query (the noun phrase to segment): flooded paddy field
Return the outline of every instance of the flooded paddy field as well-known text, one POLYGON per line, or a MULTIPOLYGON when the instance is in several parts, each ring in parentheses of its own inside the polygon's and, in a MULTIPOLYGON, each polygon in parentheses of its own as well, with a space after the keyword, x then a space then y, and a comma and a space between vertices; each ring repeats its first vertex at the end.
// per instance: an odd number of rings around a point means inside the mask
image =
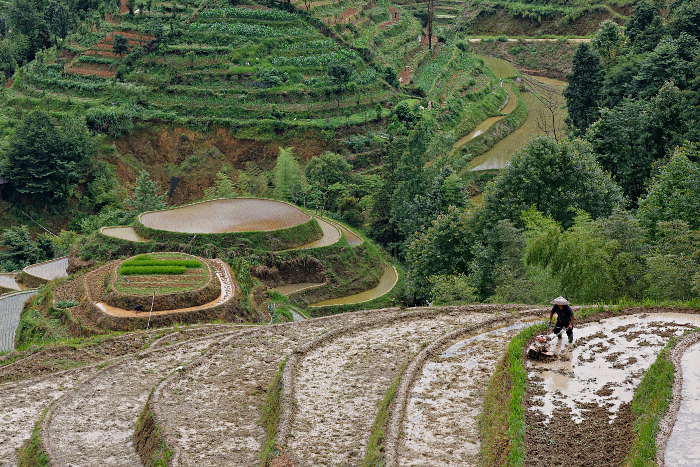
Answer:
POLYGON ((630 404, 643 374, 654 361, 661 350, 672 337, 681 335, 686 331, 700 327, 700 315, 677 313, 657 313, 614 317, 576 327, 574 331, 574 345, 570 349, 566 344, 566 339, 552 341, 559 359, 550 363, 527 360, 528 382, 526 397, 526 466, 551 465, 588 466, 620 466, 629 450, 633 436, 631 429, 633 419, 630 404))

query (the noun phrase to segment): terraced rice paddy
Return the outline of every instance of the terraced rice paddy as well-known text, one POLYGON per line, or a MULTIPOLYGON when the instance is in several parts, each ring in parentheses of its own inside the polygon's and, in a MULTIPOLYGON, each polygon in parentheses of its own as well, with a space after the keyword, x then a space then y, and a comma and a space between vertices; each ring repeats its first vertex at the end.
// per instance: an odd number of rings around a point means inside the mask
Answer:
MULTIPOLYGON (((514 153, 530 139, 535 136, 545 134, 540 125, 545 121, 549 124, 551 117, 550 111, 533 92, 522 92, 521 96, 528 108, 528 115, 524 124, 518 129, 497 143, 487 152, 471 160, 472 171, 486 170, 501 169, 505 167, 514 153)), ((566 111, 561 109, 555 109, 555 124, 558 135, 564 135, 566 111)), ((556 82, 556 85, 546 84, 549 88, 559 94, 563 93, 565 82, 550 79, 549 82, 556 82)), ((539 77, 532 77, 537 81, 539 77)))
POLYGON ((49 281, 62 277, 67 277, 68 257, 64 257, 45 262, 28 266, 23 270, 28 274, 49 281))
MULTIPOLYGON (((268 386, 284 359, 283 386, 284 396, 279 428, 280 443, 304 465, 362 465, 379 405, 392 382, 399 382, 382 446, 386 466, 477 466, 480 443, 475 427, 482 406, 485 387, 511 337, 531 320, 546 317, 548 310, 516 306, 478 305, 410 310, 389 309, 350 313, 286 324, 230 330, 211 328, 214 333, 182 341, 186 330, 171 332, 151 344, 151 350, 115 359, 101 369, 94 365, 0 387, 0 457, 16 463, 16 449, 28 436, 43 409, 56 400, 42 423, 42 442, 51 460, 59 465, 141 465, 133 443, 134 424, 154 386, 149 405, 181 466, 258 465, 266 434, 261 418, 268 386)), ((604 415, 604 426, 616 426, 615 418, 646 366, 670 337, 700 324, 700 315, 675 314, 617 316, 577 327, 574 353, 561 352, 562 360, 549 364, 529 362, 530 385, 547 388, 529 412, 552 412, 550 421, 537 428, 547 433, 562 416, 574 425, 595 413, 604 415), (561 402, 552 407, 551 399, 561 402)), ((686 366, 695 358, 697 346, 689 350, 683 364, 692 392, 697 374, 686 366)), ((132 335, 141 349, 144 336, 126 334, 118 338, 126 343, 132 335)), ((695 459, 693 445, 677 448, 695 459)), ((585 454, 599 451, 584 443, 585 454)), ((680 416, 679 428, 686 428, 680 416)))
POLYGON ((17 327, 19 323, 20 314, 26 301, 38 293, 32 289, 32 291, 20 292, 0 296, 0 352, 10 351, 14 349, 14 340, 17 327))
POLYGON ((20 286, 16 283, 15 278, 15 273, 0 273, 0 288, 3 288, 13 290, 20 290, 20 286))
POLYGON ((146 242, 147 240, 142 237, 134 231, 133 227, 129 226, 119 226, 115 227, 105 227, 100 230, 101 233, 107 236, 135 242, 146 242))
POLYGON ((292 227, 308 221, 312 217, 290 204, 277 201, 259 199, 237 198, 208 201, 168 210, 149 212, 143 214, 138 218, 144 226, 154 229, 168 231, 197 234, 256 231, 270 231, 292 227))
POLYGON ((311 307, 315 307, 337 305, 363 303, 380 297, 391 291, 398 280, 398 274, 394 266, 384 265, 385 269, 378 285, 370 290, 353 295, 324 301, 312 304, 311 307))
POLYGON ((341 236, 340 229, 335 225, 322 219, 317 217, 316 219, 320 226, 323 232, 323 236, 319 239, 299 248, 306 249, 317 248, 331 245, 339 241, 341 236))
POLYGON ((516 107, 518 103, 518 100, 509 83, 505 83, 504 86, 508 93, 508 101, 502 110, 503 115, 488 118, 482 122, 471 132, 456 142, 454 146, 456 148, 462 146, 472 139, 484 133, 497 122, 504 118, 505 115, 511 113, 516 107))

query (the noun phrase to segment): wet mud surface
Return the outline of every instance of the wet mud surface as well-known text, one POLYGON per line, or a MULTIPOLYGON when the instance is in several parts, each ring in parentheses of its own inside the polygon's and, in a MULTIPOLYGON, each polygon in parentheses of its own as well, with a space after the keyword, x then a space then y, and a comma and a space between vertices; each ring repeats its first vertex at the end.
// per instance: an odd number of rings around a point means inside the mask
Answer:
POLYGON ((372 423, 387 389, 404 364, 411 360, 425 342, 430 342, 455 328, 479 323, 493 316, 488 314, 462 313, 454 312, 439 315, 408 319, 344 335, 329 342, 308 354, 298 369, 296 392, 297 412, 288 444, 291 451, 300 458, 304 465, 323 466, 361 465, 372 423))
POLYGON ((680 335, 685 331, 700 326, 700 316, 680 313, 660 313, 610 317, 599 322, 579 325, 574 332, 575 341, 572 349, 565 345, 566 339, 552 341, 559 358, 550 363, 527 361, 528 379, 525 416, 526 430, 525 438, 526 446, 525 466, 620 466, 629 451, 633 437, 631 430, 633 417, 629 406, 642 375, 671 337, 680 335))
POLYGON ((421 377, 414 385, 407 408, 403 429, 405 436, 399 448, 399 465, 412 467, 433 466, 447 467, 458 466, 462 467, 479 465, 479 453, 480 443, 478 438, 477 417, 482 410, 484 392, 497 363, 501 358, 510 341, 527 323, 519 323, 455 342, 443 352, 424 366, 421 377))

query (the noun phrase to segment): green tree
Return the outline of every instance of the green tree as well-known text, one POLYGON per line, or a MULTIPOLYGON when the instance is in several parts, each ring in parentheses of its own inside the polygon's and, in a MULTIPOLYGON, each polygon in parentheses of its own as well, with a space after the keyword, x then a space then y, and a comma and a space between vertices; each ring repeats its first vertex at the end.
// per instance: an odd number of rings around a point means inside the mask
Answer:
POLYGON ((622 56, 616 64, 608 68, 605 77, 601 96, 600 107, 612 108, 616 106, 626 97, 636 96, 636 91, 634 79, 639 73, 640 60, 638 56, 622 56))
POLYGON ((454 275, 435 275, 428 278, 428 282, 430 285, 430 299, 433 306, 445 306, 469 303, 474 303, 478 301, 475 288, 470 285, 469 280, 464 274, 458 274, 454 275))
POLYGON ((128 39, 124 36, 120 34, 115 34, 113 41, 113 52, 121 57, 125 54, 129 52, 128 39))
POLYGON ((68 33, 73 18, 69 7, 59 0, 50 0, 47 5, 44 11, 44 17, 49 27, 51 33, 63 39, 64 39, 68 33))
POLYGON ((341 94, 352 79, 353 71, 352 67, 348 63, 342 62, 331 62, 328 67, 327 73, 331 81, 336 87, 336 93, 338 101, 338 107, 341 94))
POLYGON ((693 1, 679 1, 677 2, 671 2, 669 6, 668 25, 667 25, 669 33, 674 37, 678 37, 683 32, 694 36, 700 40, 700 3, 693 1))
POLYGON ((627 197, 634 202, 644 193, 646 181, 650 173, 654 155, 645 147, 645 133, 647 122, 649 105, 647 101, 626 99, 617 107, 610 109, 602 108, 600 119, 592 125, 587 134, 586 139, 592 143, 593 149, 598 155, 598 160, 604 169, 611 173, 618 183, 627 197))
POLYGON ((638 53, 645 52, 653 49, 661 38, 664 32, 662 22, 658 8, 647 0, 643 0, 637 4, 633 13, 630 19, 626 25, 626 34, 634 50, 638 53))
POLYGON ((132 197, 127 199, 125 204, 127 208, 138 213, 163 209, 167 207, 165 199, 168 193, 164 193, 158 196, 159 189, 158 184, 150 179, 150 175, 146 170, 142 170, 137 177, 135 189, 132 197))
POLYGON ((127 195, 127 190, 121 185, 117 175, 115 166, 98 160, 90 174, 90 178, 85 195, 80 202, 83 207, 97 211, 106 210, 122 209, 127 195))
POLYGON ((7 39, 0 40, 0 70, 2 81, 10 78, 14 74, 17 67, 17 63, 14 48, 11 40, 7 39))
POLYGON ((320 156, 315 156, 308 161, 304 171, 309 182, 317 184, 322 188, 326 188, 335 183, 345 184, 350 181, 352 167, 345 159, 342 155, 330 152, 326 152, 320 156))
POLYGON ((268 185, 269 183, 267 175, 263 172, 255 162, 250 161, 245 163, 245 170, 239 172, 238 179, 238 184, 239 188, 244 195, 255 197, 266 197, 268 193, 268 185))
POLYGON ((428 187, 428 181, 424 175, 423 170, 425 163, 424 156, 428 146, 430 135, 428 129, 423 125, 419 125, 410 133, 407 150, 402 155, 396 170, 396 183, 394 192, 392 196, 392 220, 405 239, 416 231, 415 216, 416 196, 424 195, 428 187))
POLYGON ((604 78, 604 73, 599 57, 590 47, 587 43, 581 43, 574 54, 572 61, 572 73, 567 75, 568 85, 564 92, 568 110, 567 122, 573 129, 575 134, 584 134, 587 128, 598 119, 598 106, 604 78))
POLYGON ((483 199, 486 222, 493 224, 502 219, 509 219, 518 226, 522 225, 521 213, 534 205, 537 210, 551 216, 556 221, 567 227, 571 225, 575 214, 572 207, 588 212, 593 218, 608 216, 623 203, 622 191, 597 162, 589 144, 579 139, 558 143, 550 137, 537 137, 532 139, 513 156, 509 164, 485 190, 483 199))
POLYGON ((3 173, 11 182, 14 189, 23 194, 31 197, 36 201, 43 204, 46 211, 49 203, 67 201, 70 191, 80 178, 77 172, 85 161, 89 149, 79 148, 60 131, 50 117, 42 111, 33 111, 23 118, 10 140, 6 153, 3 173))
POLYGON ((610 265, 611 261, 610 254, 606 251, 603 237, 598 228, 587 213, 579 211, 571 228, 565 231, 562 230, 560 224, 532 209, 524 214, 527 242, 525 252, 526 264, 550 269, 552 276, 561 279, 562 293, 582 303, 610 302, 614 297, 614 291, 611 286, 613 277, 610 265))
POLYGON ((224 198, 233 198, 237 197, 236 189, 234 184, 228 175, 222 172, 218 172, 216 175, 216 181, 214 182, 214 186, 205 189, 204 196, 204 200, 210 200, 224 198))
POLYGON ((657 300, 687 300, 698 297, 700 281, 700 267, 698 251, 700 251, 700 230, 689 229, 688 222, 677 219, 670 221, 660 221, 656 226, 656 240, 651 253, 647 260, 646 278, 649 285, 646 291, 648 297, 657 300))
POLYGON ((19 270, 30 264, 47 260, 53 258, 54 252, 52 243, 44 234, 37 237, 36 241, 32 240, 27 226, 23 225, 10 228, 4 231, 0 237, 0 269, 7 271, 19 270))
POLYGON ((686 143, 675 151, 669 163, 662 167, 659 174, 653 180, 647 196, 640 201, 639 205, 638 216, 642 224, 654 238, 658 222, 665 221, 681 220, 694 230, 700 229, 700 163, 691 161, 691 159, 697 160, 700 155, 700 146, 696 143, 686 143))
POLYGON ((431 224, 421 229, 406 246, 406 261, 409 268, 409 289, 420 299, 425 299, 429 297, 430 289, 428 278, 432 276, 441 275, 465 274, 469 272, 473 256, 472 247, 479 238, 479 234, 475 228, 474 213, 473 209, 462 209, 451 206, 446 213, 440 214, 431 224))
POLYGON ((398 75, 395 69, 391 66, 387 66, 384 73, 384 77, 389 85, 395 88, 399 87, 400 83, 398 75))
POLYGON ((661 40, 651 53, 640 63, 639 74, 635 77, 634 86, 639 96, 643 98, 649 98, 657 94, 665 82, 671 81, 682 90, 686 88, 687 84, 693 78, 693 68, 692 61, 696 53, 700 52, 700 46, 697 39, 683 32, 677 40, 667 37, 661 40))
POLYGON ((292 152, 293 148, 279 148, 280 152, 278 156, 275 168, 275 183, 276 195, 283 200, 293 200, 295 193, 299 193, 301 189, 301 183, 300 178, 301 172, 299 164, 294 157, 292 152))
POLYGON ((607 67, 615 63, 620 53, 623 43, 624 38, 618 25, 614 22, 606 19, 600 26, 600 28, 592 42, 594 48, 598 53, 607 67))

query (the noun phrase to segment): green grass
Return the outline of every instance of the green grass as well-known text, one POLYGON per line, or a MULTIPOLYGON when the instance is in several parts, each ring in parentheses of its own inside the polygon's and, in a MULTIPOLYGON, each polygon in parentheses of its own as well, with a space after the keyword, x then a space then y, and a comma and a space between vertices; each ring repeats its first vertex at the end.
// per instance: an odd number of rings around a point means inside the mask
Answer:
POLYGON ((515 337, 511 340, 506 353, 488 384, 484 399, 484 409, 478 420, 481 439, 482 466, 493 467, 505 465, 515 467, 523 466, 525 454, 525 441, 524 400, 527 381, 523 349, 529 338, 547 327, 543 324, 537 324, 524 329, 515 337))
POLYGON ((183 275, 187 267, 184 266, 123 266, 119 268, 119 275, 183 275))
POLYGON ((22 448, 18 456, 18 467, 45 467, 49 465, 49 460, 47 455, 43 450, 40 437, 40 425, 48 410, 48 408, 43 411, 41 418, 40 418, 35 425, 31 435, 22 448))
POLYGON ((670 355, 671 351, 677 343, 680 338, 674 337, 659 354, 656 360, 645 373, 634 395, 631 408, 635 418, 633 429, 634 437, 631 450, 625 461, 625 467, 656 467, 656 437, 660 421, 664 417, 673 397, 674 368, 670 355))
POLYGON ((392 382, 380 404, 376 417, 371 427, 370 434, 362 463, 362 467, 380 467, 385 465, 384 458, 384 453, 382 449, 385 431, 389 420, 390 408, 395 398, 396 390, 407 364, 404 364, 392 382))
POLYGON ((262 407, 261 422, 265 430, 266 435, 263 444, 260 456, 260 467, 267 467, 276 453, 276 433, 281 411, 281 401, 283 389, 282 382, 282 374, 287 361, 286 357, 280 364, 278 369, 270 384, 262 407))

